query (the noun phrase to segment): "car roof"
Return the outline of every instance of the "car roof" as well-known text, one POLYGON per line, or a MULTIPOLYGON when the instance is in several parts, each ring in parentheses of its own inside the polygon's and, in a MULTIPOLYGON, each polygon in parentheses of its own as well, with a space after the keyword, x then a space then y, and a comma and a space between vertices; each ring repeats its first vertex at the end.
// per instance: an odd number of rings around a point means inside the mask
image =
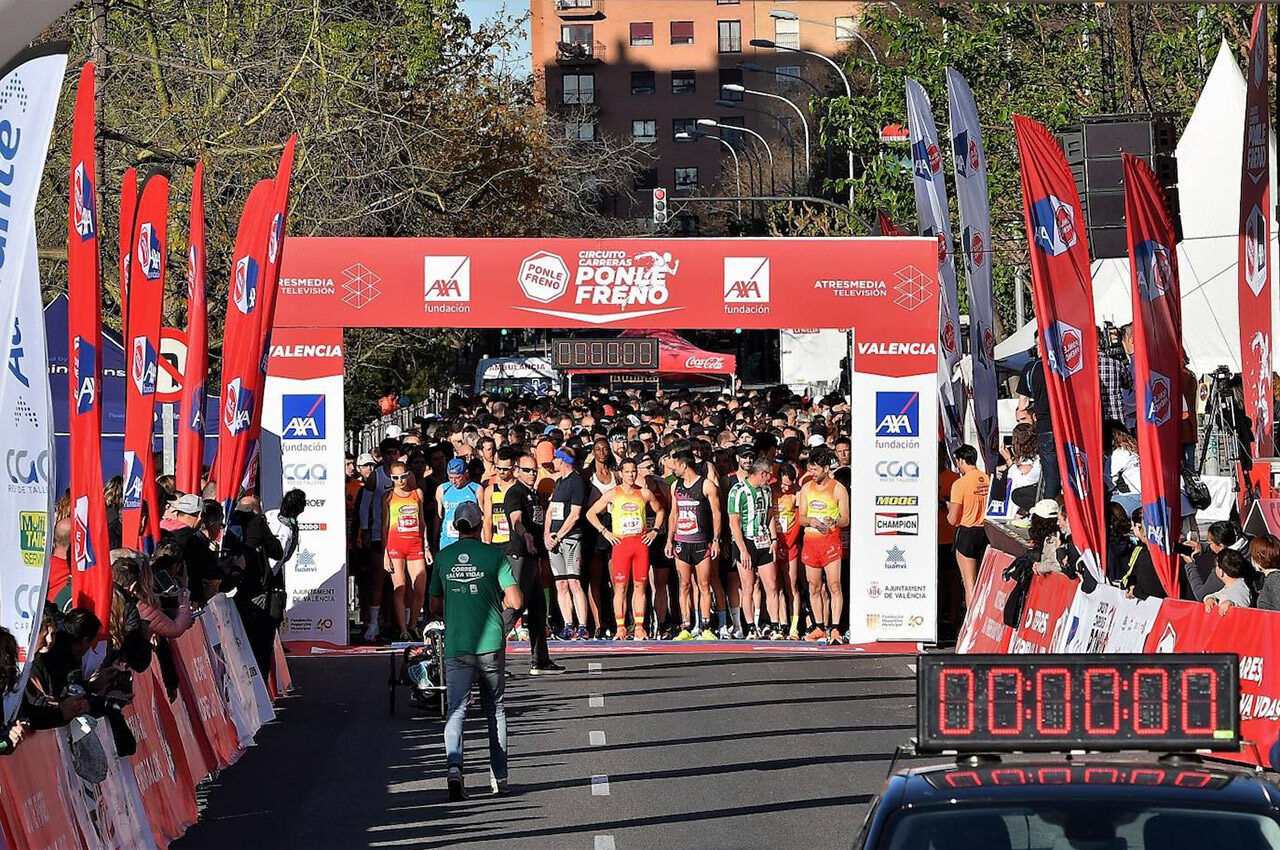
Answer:
POLYGON ((1137 757, 1127 754, 1119 756, 993 757, 964 758, 950 763, 899 771, 892 781, 900 807, 961 802, 1002 802, 1058 800, 1117 800, 1117 789, 1122 789, 1123 799, 1155 803, 1203 803, 1273 812, 1280 810, 1280 789, 1268 777, 1248 767, 1203 760, 1193 757, 1137 757))

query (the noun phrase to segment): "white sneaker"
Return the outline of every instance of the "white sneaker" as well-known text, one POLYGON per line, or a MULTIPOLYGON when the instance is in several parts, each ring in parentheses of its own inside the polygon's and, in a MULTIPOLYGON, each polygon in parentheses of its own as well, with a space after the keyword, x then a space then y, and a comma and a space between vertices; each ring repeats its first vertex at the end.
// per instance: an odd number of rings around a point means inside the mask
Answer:
POLYGON ((491 783, 490 785, 492 793, 496 795, 504 795, 509 793, 509 783, 507 779, 499 780, 491 776, 491 783))
POLYGON ((718 637, 722 640, 728 640, 735 639, 733 630, 727 625, 719 628, 718 633, 718 637))

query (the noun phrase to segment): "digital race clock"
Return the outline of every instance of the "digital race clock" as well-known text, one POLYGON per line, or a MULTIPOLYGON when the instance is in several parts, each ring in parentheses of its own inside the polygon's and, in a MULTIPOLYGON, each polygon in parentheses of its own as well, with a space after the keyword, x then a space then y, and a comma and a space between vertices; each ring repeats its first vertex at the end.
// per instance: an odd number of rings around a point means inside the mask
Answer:
POLYGON ((640 337, 622 337, 618 338, 563 338, 551 340, 552 361, 555 368, 570 371, 589 371, 657 370, 659 366, 659 342, 656 338, 640 337))
POLYGON ((1011 656, 1003 655, 923 656, 918 659, 918 752, 993 752, 1078 749, 1095 750, 1145 749, 1150 750, 1239 750, 1238 659, 1234 654, 1115 655, 1099 656, 1063 655, 1011 656))

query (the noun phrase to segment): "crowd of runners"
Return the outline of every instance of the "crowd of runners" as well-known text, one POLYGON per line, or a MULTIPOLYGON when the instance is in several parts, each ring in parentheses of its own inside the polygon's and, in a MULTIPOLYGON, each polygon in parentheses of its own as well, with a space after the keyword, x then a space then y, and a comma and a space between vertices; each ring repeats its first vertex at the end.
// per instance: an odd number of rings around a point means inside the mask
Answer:
POLYGON ((389 425, 376 451, 347 458, 349 561, 358 578, 365 641, 416 638, 434 553, 458 539, 455 518, 462 504, 476 503, 483 518, 482 540, 505 548, 524 598, 523 618, 510 617, 511 637, 531 640, 535 667, 550 663, 545 640, 803 640, 833 644, 845 643, 843 577, 848 556, 849 412, 845 397, 804 398, 780 388, 722 393, 600 390, 574 399, 487 397, 459 400, 440 415, 417 419, 409 430, 389 425))

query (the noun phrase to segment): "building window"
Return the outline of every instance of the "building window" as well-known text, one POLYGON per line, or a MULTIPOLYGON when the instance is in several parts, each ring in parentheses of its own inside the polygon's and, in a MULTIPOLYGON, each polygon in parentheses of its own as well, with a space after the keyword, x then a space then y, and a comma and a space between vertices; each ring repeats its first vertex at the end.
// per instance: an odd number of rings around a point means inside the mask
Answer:
POLYGON ((595 123, 591 121, 570 120, 566 124, 566 138, 570 141, 593 141, 595 138, 595 123))
POLYGON ((692 192, 698 189, 698 167, 676 167, 674 173, 674 190, 677 192, 692 192))
POLYGON ((800 20, 775 19, 775 35, 774 40, 779 48, 785 48, 800 49, 800 20))
POLYGON ((672 125, 673 133, 673 140, 682 142, 687 141, 694 141, 693 138, 684 139, 678 138, 681 133, 687 133, 691 137, 695 136, 698 131, 697 123, 697 119, 691 118, 673 119, 672 125))
POLYGON ((595 0, 556 0, 556 6, 558 10, 591 8, 592 4, 595 0))
POLYGON ((652 46, 654 43, 654 24, 651 22, 632 22, 630 25, 630 46, 652 46))
POLYGON ((655 93, 656 89, 656 80, 655 71, 635 71, 631 72, 631 93, 634 95, 650 95, 655 93))
POLYGON ((775 81, 777 88, 789 90, 799 88, 801 68, 797 65, 786 65, 784 66, 778 66, 775 71, 775 81))
POLYGON ((632 131, 633 141, 639 143, 652 143, 657 141, 656 119, 638 119, 632 121, 633 128, 632 131))
POLYGON ((740 2, 740 0, 717 0, 717 5, 738 5, 740 2))
POLYGON ((693 94, 696 90, 696 75, 694 71, 690 70, 679 70, 672 71, 671 78, 672 94, 693 94))
POLYGON ((723 53, 732 53, 741 52, 742 48, 741 35, 741 22, 737 20, 723 20, 718 22, 718 52, 723 53))
POLYGON ((731 101, 739 101, 743 100, 743 92, 739 91, 725 91, 724 86, 732 84, 743 85, 743 73, 741 69, 735 68, 723 68, 719 70, 719 88, 718 93, 720 99, 731 101))
POLYGON ((592 24, 565 24, 561 26, 561 35, 560 42, 568 44, 579 44, 590 45, 594 41, 592 24))
POLYGON ((563 77, 562 98, 562 104, 568 105, 581 104, 587 105, 594 104, 594 74, 588 73, 583 74, 565 73, 563 77))
POLYGON ((694 43, 694 21, 672 21, 670 25, 671 45, 681 45, 694 43))
MULTIPOLYGON (((744 134, 736 130, 722 129, 721 135, 724 140, 736 147, 740 147, 743 143, 744 139, 744 134)), ((727 116, 719 118, 719 123, 727 127, 745 127, 745 120, 744 116, 727 116)))
POLYGON ((837 16, 834 21, 836 40, 839 42, 851 41, 855 39, 857 30, 857 23, 855 18, 851 16, 837 16))
POLYGON ((637 191, 644 191, 654 189, 658 187, 657 168, 645 168, 636 173, 634 182, 634 186, 637 191))

